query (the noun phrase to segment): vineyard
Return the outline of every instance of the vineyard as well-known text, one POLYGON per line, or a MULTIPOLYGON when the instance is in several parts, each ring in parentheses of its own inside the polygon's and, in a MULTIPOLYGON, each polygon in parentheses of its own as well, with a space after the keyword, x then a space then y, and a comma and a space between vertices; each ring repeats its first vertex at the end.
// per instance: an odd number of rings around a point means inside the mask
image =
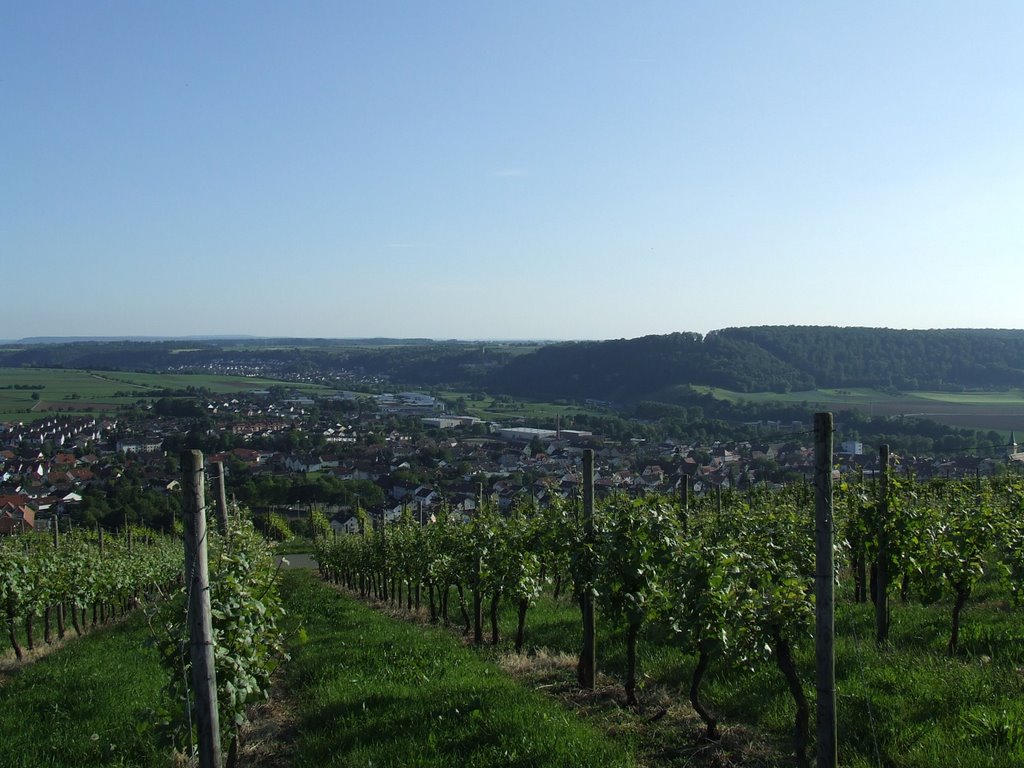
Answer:
MULTIPOLYGON (((0 600, 5 607, 7 635, 16 659, 22 661, 28 652, 64 637, 73 629, 76 636, 141 609, 149 627, 147 645, 157 648, 166 693, 150 713, 153 739, 186 755, 195 755, 206 736, 226 745, 227 765, 236 765, 239 728, 246 723, 249 706, 268 695, 271 675, 286 656, 280 624, 283 614, 278 587, 279 566, 275 565, 272 548, 241 513, 228 515, 225 504, 217 526, 201 534, 203 577, 208 580, 200 602, 195 589, 198 567, 183 568, 182 538, 136 528, 114 537, 101 530, 24 534, 0 539, 0 600), (197 640, 191 628, 201 602, 207 607, 213 667, 202 680, 194 668, 197 640), (203 682, 210 682, 213 712, 202 712, 203 682), (36 637, 41 623, 42 643, 36 637)), ((200 516, 206 516, 205 504, 199 503, 200 516)))
MULTIPOLYGON (((687 662, 688 674, 679 689, 702 719, 703 740, 719 740, 723 724, 705 693, 706 681, 724 674, 764 679, 771 670, 788 694, 792 756, 797 765, 810 765, 815 748, 811 731, 814 679, 797 657, 813 645, 815 626, 814 495, 810 485, 688 497, 609 497, 597 503, 591 532, 586 529, 582 500, 560 502, 539 510, 526 503, 505 516, 484 497, 474 518, 460 522, 445 516, 424 527, 411 515, 376 529, 364 518, 362 535, 329 536, 325 519, 318 518, 318 557, 324 576, 363 598, 427 612, 432 622, 457 625, 476 644, 500 644, 499 613, 506 602, 515 615, 514 651, 530 648, 527 616, 542 594, 565 595, 577 611, 577 642, 582 642, 586 597, 593 597, 599 618, 598 635, 622 644, 625 656, 619 672, 625 704, 642 708, 640 647, 644 642, 671 649, 687 662)), ((974 748, 1000 758, 994 764, 1017 764, 1024 756, 1024 712, 1019 664, 1024 658, 1024 638, 1018 608, 1024 574, 1024 528, 1020 516, 1024 485, 1018 479, 918 482, 894 472, 879 480, 854 479, 836 485, 834 508, 836 534, 835 573, 840 601, 840 628, 858 632, 853 616, 876 614, 874 623, 856 636, 859 653, 884 656, 921 646, 920 663, 927 667, 938 653, 954 662, 996 665, 1006 676, 1004 710, 970 715, 974 748), (930 638, 900 636, 900 612, 913 616, 920 605, 945 614, 944 626, 932 624, 930 638), (989 634, 966 618, 976 597, 998 615, 989 634)), ((883 763, 877 738, 868 734, 856 749, 840 743, 841 756, 862 751, 865 765, 883 763)), ((587 686, 585 645, 567 649, 579 652, 578 681, 587 686)), ((846 716, 861 716, 871 705, 869 693, 846 716)), ((840 710, 840 734, 859 731, 840 710)))
POLYGON ((140 529, 129 530, 120 536, 104 536, 103 531, 78 531, 62 533, 56 528, 53 533, 32 533, 0 539, 0 597, 5 609, 7 636, 17 659, 23 659, 23 641, 29 652, 37 647, 40 623, 43 643, 51 643, 51 637, 63 638, 72 628, 77 637, 88 627, 102 624, 144 602, 149 602, 181 577, 181 546, 179 540, 140 529))
MULTIPOLYGON (((483 493, 472 517, 441 511, 428 521, 409 514, 383 525, 361 512, 361 533, 338 536, 319 512, 312 517, 320 575, 351 595, 465 634, 469 645, 522 657, 571 653, 578 659, 573 684, 577 691, 596 687, 596 672, 617 677, 622 711, 639 723, 657 723, 668 708, 666 690, 699 719, 660 737, 665 743, 642 761, 666 765, 733 763, 731 752, 707 752, 749 726, 779 733, 783 764, 810 765, 821 746, 814 730, 816 602, 815 489, 809 485, 712 493, 568 498, 541 508, 527 501, 504 513, 483 493)), ((839 756, 842 765, 935 765, 953 748, 961 765, 1018 765, 1024 757, 1024 636, 1019 605, 1024 593, 1024 481, 1011 477, 921 482, 892 468, 875 478, 848 477, 835 484, 832 509, 835 534, 836 646, 839 756)), ((182 538, 133 528, 116 534, 81 529, 0 538, 0 591, 10 648, 18 660, 55 639, 81 635, 141 608, 163 693, 147 713, 143 739, 185 755, 202 755, 204 727, 213 717, 216 764, 238 765, 239 734, 254 703, 267 697, 273 672, 298 648, 299 685, 322 681, 326 672, 284 628, 286 604, 272 547, 237 509, 230 515, 220 498, 208 529, 192 530, 208 553, 209 589, 196 589, 200 560, 187 545, 189 567, 182 568, 182 538), (203 592, 209 599, 210 640, 196 640, 194 618, 203 592), (212 674, 197 668, 199 645, 211 652, 212 674), (209 683, 213 712, 202 712, 203 680, 209 683)), ((410 631, 380 643, 384 666, 368 659, 368 630, 341 641, 325 617, 351 612, 296 583, 307 605, 302 621, 324 637, 317 646, 360 691, 390 684, 391 670, 429 660, 431 675, 446 679, 436 640, 410 631)), ((510 740, 537 765, 548 748, 529 743, 529 724, 513 717, 516 731, 497 737, 505 754, 510 740)), ((420 747, 408 738, 402 749, 434 754, 439 732, 429 731, 420 747)), ((480 727, 500 708, 472 695, 480 727)), ((315 729, 317 754, 334 755, 330 733, 315 729)), ((207 514, 200 483, 184 513, 207 514)), ((778 765, 777 759, 737 759, 743 765, 778 765)), ((504 703, 520 700, 503 688, 504 703)))

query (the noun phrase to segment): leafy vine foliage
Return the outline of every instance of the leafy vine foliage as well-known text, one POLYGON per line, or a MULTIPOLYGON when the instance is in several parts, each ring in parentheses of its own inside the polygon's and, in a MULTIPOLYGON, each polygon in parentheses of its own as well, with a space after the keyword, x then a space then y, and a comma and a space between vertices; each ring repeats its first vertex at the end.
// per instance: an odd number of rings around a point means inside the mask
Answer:
MULTIPOLYGON (((495 616, 499 600, 512 599, 518 607, 517 651, 523 649, 527 611, 544 589, 553 586, 555 599, 564 591, 577 603, 585 593, 595 596, 603 632, 620 632, 626 640, 627 658, 624 688, 627 703, 639 705, 637 649, 648 627, 674 638, 681 652, 694 659, 688 698, 705 724, 704 737, 713 741, 721 736, 713 705, 702 697, 702 682, 717 665, 752 671, 774 666, 793 701, 793 745, 798 765, 808 765, 810 705, 796 660, 799 649, 811 645, 814 627, 814 497, 810 486, 798 485, 686 498, 653 495, 637 498, 615 495, 597 500, 593 538, 584 537, 580 499, 558 499, 542 509, 526 503, 503 514, 487 501, 468 520, 443 510, 423 525, 410 514, 376 528, 364 513, 360 533, 333 535, 325 518, 316 516, 317 556, 325 577, 373 600, 418 607, 421 587, 428 591, 431 620, 450 623, 448 597, 453 591, 459 602, 464 633, 482 635, 479 616, 470 617, 467 598, 475 593, 492 607, 491 642, 499 642, 495 616)), ((979 580, 995 568, 1016 596, 1024 595, 1024 483, 1015 478, 919 483, 894 471, 884 501, 873 480, 847 479, 835 488, 835 578, 852 581, 851 595, 860 602, 869 599, 868 568, 884 549, 891 582, 906 599, 949 600, 952 607, 948 652, 956 653, 960 616, 979 580)))
POLYGON ((59 638, 65 636, 68 621, 79 636, 89 624, 101 624, 153 598, 170 584, 181 578, 181 546, 176 539, 155 532, 134 529, 120 536, 104 535, 97 531, 76 530, 52 536, 48 533, 34 532, 0 538, 0 602, 3 606, 8 638, 17 658, 24 657, 17 630, 21 625, 30 650, 36 645, 36 625, 42 620, 45 644, 51 642, 54 629, 59 638))
MULTIPOLYGON (((222 744, 230 744, 229 764, 235 760, 239 728, 247 721, 246 709, 255 701, 268 696, 271 676, 281 662, 287 658, 283 628, 284 612, 278 588, 279 571, 271 545, 253 527, 252 522, 238 514, 229 517, 227 536, 218 535, 211 524, 207 529, 209 540, 210 592, 218 709, 222 744)), ((150 619, 162 663, 168 676, 170 697, 167 708, 159 714, 161 723, 176 747, 192 751, 196 742, 194 700, 192 692, 187 591, 181 577, 165 600, 155 606, 150 619)))

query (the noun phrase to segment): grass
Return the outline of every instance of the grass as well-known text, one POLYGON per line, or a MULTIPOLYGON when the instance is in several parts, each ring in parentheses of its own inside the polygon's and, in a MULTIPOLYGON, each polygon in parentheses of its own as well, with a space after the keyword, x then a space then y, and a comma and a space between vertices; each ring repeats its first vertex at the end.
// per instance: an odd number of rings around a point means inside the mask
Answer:
MULTIPOLYGON (((581 692, 574 683, 574 665, 581 638, 578 610, 570 601, 545 595, 528 614, 526 654, 511 652, 515 613, 507 603, 501 613, 502 642, 498 646, 468 647, 457 630, 397 620, 319 583, 312 572, 284 571, 282 591, 291 617, 302 625, 284 672, 284 685, 297 710, 292 766, 676 766, 735 766, 773 768, 792 765, 789 748, 793 706, 779 673, 768 664, 752 674, 713 666, 703 696, 724 729, 723 742, 714 747, 698 742, 698 724, 684 696, 695 660, 653 627, 639 645, 640 711, 624 707, 621 680, 625 664, 623 637, 598 623, 599 685, 595 692, 581 692)), ((996 579, 984 581, 965 611, 960 652, 952 659, 945 653, 950 606, 893 602, 891 644, 879 650, 873 642, 873 606, 852 604, 842 589, 837 609, 836 664, 840 759, 843 766, 1007 768, 1024 764, 1024 625, 996 579)), ((0 667, 0 764, 8 768, 35 766, 169 765, 170 759, 147 724, 162 701, 164 680, 143 616, 137 613, 120 624, 101 628, 28 665, 17 665, 7 652, 0 667)), ((799 648, 798 662, 808 696, 813 700, 813 650, 808 639, 799 648)))
POLYGON ((562 419, 562 425, 567 428, 573 416, 580 414, 599 415, 603 412, 594 409, 564 404, 526 400, 510 400, 506 398, 499 402, 495 397, 487 395, 477 400, 471 399, 470 393, 445 391, 440 394, 445 399, 451 401, 463 396, 466 402, 465 415, 475 416, 485 421, 512 421, 521 420, 529 425, 536 426, 546 423, 553 424, 557 416, 562 419))
POLYGON ((922 416, 953 426, 984 430, 994 429, 1006 433, 1010 430, 1024 429, 1024 391, 1016 390, 993 392, 917 392, 891 393, 870 389, 819 389, 799 392, 779 393, 767 392, 743 393, 710 387, 692 387, 698 391, 731 402, 746 401, 756 403, 774 402, 833 410, 856 409, 869 415, 889 416, 894 415, 922 416))
MULTIPOLYGON (((840 746, 843 764, 868 766, 879 764, 924 768, 937 765, 1018 767, 1024 759, 1024 738, 1012 744, 994 727, 983 737, 970 725, 985 717, 1010 724, 1024 725, 1024 676, 1019 666, 1020 645, 1005 655, 988 656, 979 652, 1024 641, 1019 612, 998 604, 972 605, 965 614, 965 636, 975 638, 995 637, 995 645, 968 640, 956 658, 949 658, 944 650, 949 630, 949 605, 902 605, 897 601, 893 607, 892 644, 880 652, 873 643, 874 606, 843 603, 837 613, 836 664, 840 746)), ((761 732, 787 756, 794 707, 776 668, 765 664, 754 674, 726 669, 715 670, 704 694, 725 723, 739 723, 761 732)), ((650 634, 640 664, 650 680, 677 686, 681 697, 696 660, 666 646, 664 639, 650 634)), ((799 649, 798 662, 808 695, 813 700, 814 645, 808 640, 799 649)), ((605 666, 622 675, 621 637, 605 638, 605 666)))
POLYGON ((283 589, 290 612, 302 621, 309 641, 297 648, 286 672, 286 686, 298 703, 300 720, 295 766, 626 766, 634 764, 629 752, 555 703, 514 683, 495 665, 466 648, 453 634, 439 628, 424 628, 389 618, 315 581, 311 573, 287 571, 283 589))
MULTIPOLYGON (((874 645, 874 607, 841 597, 837 609, 836 662, 840 757, 842 766, 898 766, 912 768, 953 765, 963 768, 1010 768, 1024 763, 1024 629, 1019 609, 1009 605, 997 580, 985 582, 964 611, 960 652, 951 659, 946 652, 951 609, 947 601, 927 606, 893 600, 891 643, 881 650, 874 645)), ((703 689, 704 702, 718 716, 726 736, 714 750, 698 740, 699 726, 686 698, 695 658, 678 647, 668 633, 652 626, 638 647, 641 711, 627 710, 621 685, 625 669, 625 642, 621 633, 607 630, 598 616, 598 667, 607 676, 598 701, 582 698, 575 685, 574 662, 582 640, 578 608, 563 598, 557 601, 546 595, 528 613, 526 655, 513 655, 510 641, 515 629, 514 609, 505 604, 501 613, 501 644, 479 649, 480 656, 514 671, 524 680, 557 695, 568 708, 586 713, 587 719, 648 766, 707 766, 724 764, 765 767, 792 766, 791 743, 794 704, 775 665, 763 664, 753 673, 723 666, 712 667, 703 689), (665 711, 668 715, 652 724, 651 715, 665 711), (552 658, 568 659, 559 665, 550 663, 552 658), (535 670, 541 659, 548 669, 535 670)), ((814 663, 812 638, 806 638, 798 647, 798 666, 811 707, 813 732, 814 663)), ((452 598, 453 621, 459 625, 456 601, 452 598)))
POLYGON ((0 367, 0 420, 11 419, 26 421, 46 418, 55 410, 76 415, 94 415, 116 410, 120 406, 129 405, 140 399, 151 399, 156 391, 166 389, 204 388, 225 395, 282 385, 304 391, 321 390, 319 386, 248 377, 205 374, 152 374, 117 371, 93 371, 69 369, 22 368, 0 367), (41 387, 41 389, 14 389, 17 387, 41 387), (38 401, 33 399, 33 394, 40 396, 38 401))
POLYGON ((84 639, 74 641, 29 665, 18 665, 5 656, 0 679, 0 762, 6 768, 31 768, 73 766, 139 766, 170 765, 169 752, 163 751, 146 726, 152 719, 148 712, 157 708, 163 697, 164 677, 155 651, 146 647, 150 632, 141 613, 137 613, 123 623, 97 630, 84 639))
POLYGON ((295 536, 287 541, 275 543, 274 550, 277 555, 285 555, 299 553, 313 553, 315 548, 312 540, 306 537, 300 536, 295 536))
POLYGON ((854 406, 874 405, 880 407, 921 407, 921 400, 944 404, 980 406, 1008 406, 1018 408, 1024 405, 1024 390, 963 392, 941 392, 919 391, 894 393, 865 388, 835 389, 824 388, 812 390, 782 393, 770 392, 756 392, 746 393, 705 386, 692 386, 693 390, 725 400, 736 401, 824 404, 854 406))

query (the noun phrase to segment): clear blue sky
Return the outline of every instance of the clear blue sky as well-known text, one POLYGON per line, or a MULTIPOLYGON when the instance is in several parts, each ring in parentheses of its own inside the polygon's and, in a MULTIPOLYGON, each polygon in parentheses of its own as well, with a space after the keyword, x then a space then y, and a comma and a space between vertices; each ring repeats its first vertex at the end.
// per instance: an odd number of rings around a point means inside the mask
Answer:
POLYGON ((902 327, 1024 327, 1024 3, 1018 2, 482 2, 0 2, 0 265, 4 276, 0 336, 250 334, 280 336, 424 336, 438 338, 613 338, 758 324, 815 324, 902 327))

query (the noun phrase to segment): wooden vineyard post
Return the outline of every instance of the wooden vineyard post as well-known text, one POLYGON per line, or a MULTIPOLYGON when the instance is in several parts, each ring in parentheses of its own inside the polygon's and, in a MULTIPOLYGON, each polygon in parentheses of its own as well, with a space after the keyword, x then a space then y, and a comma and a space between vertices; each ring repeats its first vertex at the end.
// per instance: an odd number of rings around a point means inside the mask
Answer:
POLYGON ((888 589, 889 575, 888 571, 889 549, 888 535, 886 529, 889 515, 888 490, 890 453, 888 444, 881 444, 880 449, 880 466, 878 532, 878 552, 876 560, 876 582, 875 609, 876 643, 881 644, 886 642, 888 637, 889 623, 888 589))
POLYGON ((837 768, 837 727, 834 652, 834 539, 832 462, 833 450, 833 418, 831 413, 817 413, 815 417, 815 536, 816 543, 815 596, 816 623, 815 634, 817 709, 817 768, 837 768))
MULTIPOLYGON (((596 680, 596 646, 595 619, 593 597, 593 585, 588 582, 593 578, 593 568, 588 568, 588 581, 584 588, 581 605, 583 628, 583 641, 578 668, 578 678, 581 688, 594 689, 596 680)), ((585 449, 583 456, 583 531, 584 546, 588 549, 585 555, 587 562, 592 562, 594 539, 594 449, 585 449)))
MULTIPOLYGON (((478 647, 483 645, 483 612, 481 588, 481 580, 482 560, 478 553, 474 559, 472 579, 473 621, 474 645, 478 647)), ((484 498, 483 483, 478 485, 478 500, 477 517, 484 513, 484 498)))
POLYGON ((473 621, 474 645, 478 647, 483 645, 483 608, 481 588, 481 578, 482 560, 480 555, 476 555, 474 559, 472 582, 473 584, 472 596, 473 602, 473 621))
POLYGON ((224 466, 222 461, 212 461, 210 465, 211 484, 215 495, 218 533, 226 537, 228 529, 228 510, 225 483, 224 466))
POLYGON ((680 480, 681 508, 681 516, 680 520, 683 532, 686 533, 688 528, 689 506, 689 476, 683 473, 680 480))
MULTIPOLYGON (((58 635, 58 639, 64 639, 65 633, 64 594, 58 595, 58 601, 56 607, 56 618, 58 635)), ((53 529, 53 543, 55 552, 60 550, 60 517, 58 513, 53 519, 54 526, 53 529)))
POLYGON ((188 593, 190 642, 193 693, 195 705, 199 743, 199 768, 219 768, 222 764, 217 698, 208 567, 203 466, 203 453, 197 450, 187 450, 181 454, 185 540, 185 562, 188 593))
MULTIPOLYGON (((381 561, 381 599, 386 602, 390 599, 393 601, 393 598, 389 598, 390 593, 389 582, 390 573, 387 566, 387 558, 385 554, 382 554, 381 561)), ((387 519, 386 514, 382 514, 380 520, 381 542, 381 549, 382 553, 386 553, 387 549, 387 519)))
MULTIPOLYGON (((103 558, 105 549, 104 534, 103 528, 97 522, 97 531, 99 555, 101 559, 103 558)), ((94 601, 92 607, 92 623, 95 627, 99 615, 104 609, 101 603, 94 601)))

